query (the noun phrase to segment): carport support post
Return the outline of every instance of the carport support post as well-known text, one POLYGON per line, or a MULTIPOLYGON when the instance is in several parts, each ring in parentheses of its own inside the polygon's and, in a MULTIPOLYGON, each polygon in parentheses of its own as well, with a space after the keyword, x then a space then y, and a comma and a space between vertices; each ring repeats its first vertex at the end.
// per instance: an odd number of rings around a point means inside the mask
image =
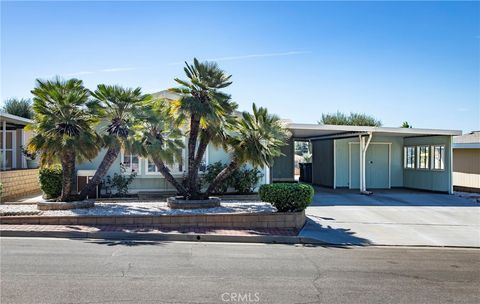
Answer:
POLYGON ((372 132, 369 132, 368 135, 369 136, 367 141, 365 141, 365 137, 361 135, 359 136, 360 156, 360 192, 366 192, 366 174, 365 170, 366 166, 366 153, 372 138, 372 132))

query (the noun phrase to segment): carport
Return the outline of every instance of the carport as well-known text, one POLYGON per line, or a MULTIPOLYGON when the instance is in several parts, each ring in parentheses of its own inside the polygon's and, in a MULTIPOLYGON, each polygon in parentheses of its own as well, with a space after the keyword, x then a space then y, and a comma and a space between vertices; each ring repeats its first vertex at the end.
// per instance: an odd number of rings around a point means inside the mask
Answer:
POLYGON ((277 158, 271 170, 273 181, 286 181, 294 179, 294 141, 310 141, 312 148, 312 184, 335 189, 339 188, 356 189, 363 193, 375 189, 406 188, 452 193, 452 136, 461 135, 461 131, 450 130, 376 127, 359 126, 327 125, 287 123, 293 137, 283 149, 284 156, 277 158))

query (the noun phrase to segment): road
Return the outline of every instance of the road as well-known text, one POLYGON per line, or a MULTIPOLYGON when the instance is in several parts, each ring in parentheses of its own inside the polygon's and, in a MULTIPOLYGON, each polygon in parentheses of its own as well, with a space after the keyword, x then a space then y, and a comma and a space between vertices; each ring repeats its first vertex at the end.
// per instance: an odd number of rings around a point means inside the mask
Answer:
POLYGON ((1 303, 243 303, 472 303, 480 303, 480 250, 470 249, 435 249, 376 247, 346 248, 322 247, 307 247, 299 245, 287 245, 165 242, 49 239, 33 238, 1 238, 1 303))

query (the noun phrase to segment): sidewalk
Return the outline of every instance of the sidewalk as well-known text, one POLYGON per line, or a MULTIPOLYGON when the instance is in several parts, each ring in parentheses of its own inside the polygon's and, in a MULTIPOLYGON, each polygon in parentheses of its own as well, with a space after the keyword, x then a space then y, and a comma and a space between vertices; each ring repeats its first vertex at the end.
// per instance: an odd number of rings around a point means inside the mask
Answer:
POLYGON ((136 225, 114 226, 110 225, 102 226, 66 225, 0 225, 0 236, 5 237, 50 237, 73 238, 112 239, 142 239, 172 241, 202 241, 225 242, 248 242, 271 243, 300 243, 301 239, 297 237, 297 231, 290 229, 255 229, 211 228, 206 227, 204 228, 182 227, 181 229, 169 229, 153 225, 149 226, 134 226, 136 225))

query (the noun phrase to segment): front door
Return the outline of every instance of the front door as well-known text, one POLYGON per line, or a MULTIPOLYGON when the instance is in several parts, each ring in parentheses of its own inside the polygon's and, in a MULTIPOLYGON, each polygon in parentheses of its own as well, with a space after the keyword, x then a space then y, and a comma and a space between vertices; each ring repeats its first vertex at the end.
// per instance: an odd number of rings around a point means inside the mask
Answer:
MULTIPOLYGON (((370 143, 366 155, 366 189, 381 189, 390 188, 390 173, 389 154, 390 144, 370 143)), ((357 189, 359 188, 360 173, 359 150, 359 143, 351 143, 350 146, 350 188, 357 189)))

